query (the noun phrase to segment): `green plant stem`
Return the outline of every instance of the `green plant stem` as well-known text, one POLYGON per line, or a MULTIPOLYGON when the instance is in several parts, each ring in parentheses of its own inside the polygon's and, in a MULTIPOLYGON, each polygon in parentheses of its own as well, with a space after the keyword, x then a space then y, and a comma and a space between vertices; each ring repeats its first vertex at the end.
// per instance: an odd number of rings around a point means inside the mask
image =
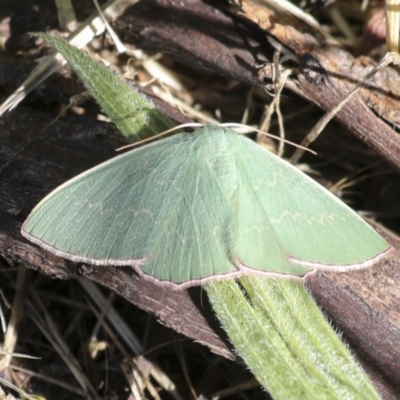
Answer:
POLYGON ((234 281, 219 281, 204 285, 214 309, 236 350, 257 379, 276 400, 283 399, 309 400, 380 399, 367 376, 355 361, 349 351, 329 324, 301 283, 287 280, 258 277, 240 278, 240 286, 234 281))

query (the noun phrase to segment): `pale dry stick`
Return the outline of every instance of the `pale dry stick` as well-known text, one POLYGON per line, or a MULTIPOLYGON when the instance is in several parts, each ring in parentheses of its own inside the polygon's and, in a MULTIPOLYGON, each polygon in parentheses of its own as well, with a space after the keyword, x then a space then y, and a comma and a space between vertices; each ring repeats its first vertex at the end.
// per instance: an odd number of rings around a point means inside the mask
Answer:
POLYGON ((249 117, 250 106, 251 106, 253 95, 255 87, 253 86, 251 86, 246 95, 246 103, 242 117, 240 123, 243 124, 247 124, 249 117))
POLYGON ((162 85, 167 86, 175 91, 183 91, 186 89, 179 80, 174 75, 171 70, 167 68, 157 61, 154 56, 153 57, 149 57, 141 62, 142 67, 148 72, 150 76, 154 77, 162 85))
MULTIPOLYGON (((2 332, 5 333, 6 331, 6 323, 5 318, 2 307, 0 302, 0 321, 2 332)), ((8 309, 11 308, 4 296, 4 295, 1 289, 0 290, 0 297, 1 299, 5 304, 8 309)))
POLYGON ((378 176, 384 174, 381 172, 370 174, 362 175, 362 173, 371 168, 381 163, 381 160, 365 167, 351 173, 351 174, 344 177, 340 179, 328 187, 328 190, 334 193, 354 186, 358 183, 363 181, 367 178, 374 176, 378 176))
MULTIPOLYGON (((180 105, 176 100, 178 100, 171 92, 170 88, 176 91, 184 90, 183 86, 179 85, 179 80, 174 80, 170 73, 168 75, 168 70, 163 67, 157 62, 149 58, 152 62, 148 63, 145 60, 142 65, 146 70, 152 77, 148 82, 140 83, 140 87, 146 87, 151 85, 151 88, 154 94, 160 99, 164 100, 166 103, 171 105, 174 109, 178 109, 181 113, 186 116, 186 114, 183 109, 180 105), (159 86, 152 84, 155 82, 157 82, 159 86), (149 64, 152 67, 148 68, 149 64)), ((185 103, 183 100, 181 103, 185 103)))
POLYGON ((331 19, 338 29, 350 43, 355 43, 357 42, 357 38, 346 19, 344 18, 340 12, 338 7, 336 6, 332 6, 328 8, 328 13, 331 19))
POLYGON ((57 14, 60 27, 62 31, 68 31, 70 32, 76 29, 77 24, 77 20, 76 18, 74 9, 71 0, 54 0, 57 10, 57 14))
POLYGON ((276 96, 273 101, 276 101, 275 106, 275 110, 278 117, 279 129, 281 141, 280 139, 278 149, 277 155, 281 157, 282 155, 283 157, 284 147, 285 133, 283 120, 283 116, 281 112, 280 105, 281 93, 284 87, 286 81, 292 71, 287 69, 281 75, 279 85, 276 91, 276 96))
POLYGON ((185 89, 181 82, 176 78, 171 70, 167 68, 157 61, 157 57, 161 55, 160 53, 150 57, 141 52, 139 55, 137 49, 133 50, 125 47, 125 52, 131 57, 140 62, 142 67, 152 78, 148 82, 138 83, 141 87, 145 87, 157 81, 160 86, 152 85, 151 88, 156 95, 174 108, 177 108, 181 113, 185 115, 183 104, 184 104, 186 108, 192 109, 186 103, 176 98, 167 87, 176 92, 180 92, 185 91, 185 89))
POLYGON ((399 43, 400 37, 399 33, 400 27, 400 5, 399 0, 385 0, 386 18, 386 39, 387 51, 398 61, 392 63, 399 64, 399 43))
MULTIPOLYGON (((265 111, 260 124, 260 130, 264 131, 268 131, 270 127, 271 123, 271 118, 275 110, 275 102, 276 97, 275 97, 273 101, 267 106, 265 106, 265 111)), ((276 89, 278 85, 280 76, 280 69, 281 67, 279 63, 279 56, 280 52, 278 50, 274 52, 273 59, 273 63, 271 64, 272 72, 272 80, 274 88, 274 92, 275 96, 276 96, 276 89)), ((268 91, 267 93, 273 96, 268 91)))
MULTIPOLYGON (((134 361, 133 363, 134 367, 131 371, 131 375, 137 383, 143 385, 143 390, 142 390, 144 393, 144 388, 146 388, 154 399, 157 400, 161 400, 160 396, 158 394, 157 390, 149 380, 145 378, 142 371, 139 367, 134 361)), ((142 396, 140 400, 141 400, 145 397, 143 396, 142 396)))
POLYGON ((105 28, 112 39, 115 45, 118 52, 119 53, 123 53, 126 51, 126 47, 124 45, 120 40, 118 36, 112 28, 105 17, 97 1, 98 0, 92 0, 96 8, 96 9, 104 24, 105 28))
POLYGON ((369 2, 369 0, 362 0, 361 9, 362 12, 365 12, 367 9, 369 2))
MULTIPOLYGON (((268 5, 270 3, 279 5, 281 8, 295 17, 302 21, 306 24, 311 27, 316 31, 320 33, 325 39, 332 43, 336 43, 336 40, 332 37, 329 34, 326 30, 322 28, 318 21, 310 14, 306 12, 288 0, 259 0, 259 2, 264 2, 268 5)), ((234 2, 241 6, 241 0, 234 0, 234 2)))
MULTIPOLYGON (((284 129, 283 116, 280 109, 280 101, 281 93, 284 87, 286 81, 289 76, 292 72, 292 69, 287 69, 281 72, 280 63, 280 50, 274 52, 273 59, 273 65, 272 63, 273 71, 274 97, 272 101, 266 110, 263 120, 260 125, 260 130, 264 131, 268 131, 270 127, 272 116, 275 112, 278 118, 279 134, 280 139, 277 154, 278 156, 282 156, 284 151, 285 130, 284 129)), ((292 58, 292 55, 288 55, 283 58, 283 61, 287 57, 292 58)))
MULTIPOLYGON (((133 369, 131 364, 128 360, 124 360, 120 365, 128 381, 131 386, 131 390, 135 390, 135 393, 139 393, 140 389, 137 385, 140 385, 142 381, 141 374, 141 369, 146 370, 147 366, 145 364, 150 362, 140 357, 132 361, 137 367, 133 369)), ((160 399, 158 393, 153 386, 147 387, 147 388, 155 400, 160 399)), ((141 400, 145 397, 142 396, 134 397, 141 400)))
POLYGON ((6 353, 0 361, 0 371, 2 371, 8 367, 12 359, 12 353, 13 353, 17 342, 18 336, 19 325, 24 314, 26 298, 28 291, 29 278, 31 271, 25 268, 19 268, 14 301, 12 307, 11 317, 6 331, 2 350, 6 353))
POLYGON ((180 81, 176 78, 171 70, 165 67, 156 60, 154 56, 143 60, 141 64, 148 74, 153 77, 149 82, 141 83, 140 86, 145 87, 154 82, 158 82, 159 86, 153 84, 151 87, 154 94, 168 104, 177 109, 184 115, 205 123, 215 124, 219 123, 216 119, 209 116, 204 113, 193 108, 191 104, 192 100, 192 97, 186 101, 182 100, 171 93, 170 89, 176 92, 182 93, 186 90, 180 81))
POLYGON ((132 369, 131 363, 126 360, 125 360, 120 363, 120 365, 121 369, 125 376, 128 382, 130 390, 134 400, 142 400, 143 396, 142 395, 142 388, 141 386, 139 377, 137 375, 136 371, 132 369))
POLYGON ((160 89, 156 86, 153 86, 152 89, 155 94, 161 99, 172 106, 179 108, 184 114, 192 118, 211 124, 216 124, 219 122, 213 118, 208 116, 202 112, 195 109, 189 105, 185 102, 175 97, 174 98, 173 102, 171 102, 170 96, 166 95, 165 92, 160 89))

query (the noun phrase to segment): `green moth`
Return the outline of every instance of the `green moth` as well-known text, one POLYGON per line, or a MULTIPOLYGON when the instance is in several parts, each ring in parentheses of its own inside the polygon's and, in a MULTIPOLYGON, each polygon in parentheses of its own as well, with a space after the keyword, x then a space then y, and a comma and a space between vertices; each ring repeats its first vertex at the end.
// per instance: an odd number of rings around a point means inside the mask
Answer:
POLYGON ((22 227, 22 234, 31 241, 55 254, 73 261, 103 266, 131 266, 141 275, 158 283, 183 288, 219 278, 237 277, 246 274, 261 274, 272 276, 300 277, 316 269, 345 271, 369 266, 390 250, 391 246, 356 214, 333 195, 293 166, 228 128, 208 125, 193 133, 181 133, 125 153, 81 174, 54 190, 35 207, 22 227))

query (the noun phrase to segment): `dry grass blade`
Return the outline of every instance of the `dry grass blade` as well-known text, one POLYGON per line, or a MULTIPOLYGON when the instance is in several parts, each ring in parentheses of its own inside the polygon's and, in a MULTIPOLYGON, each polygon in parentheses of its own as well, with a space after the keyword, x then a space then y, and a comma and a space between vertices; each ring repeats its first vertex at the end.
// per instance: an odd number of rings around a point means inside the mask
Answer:
POLYGON ((118 52, 118 53, 122 53, 126 51, 126 48, 120 40, 118 36, 114 31, 108 22, 103 13, 97 1, 98 0, 93 0, 94 6, 95 4, 96 9, 104 24, 105 28, 110 36, 114 42, 115 45, 118 52))
POLYGON ((356 36, 348 23, 339 10, 339 8, 335 6, 333 6, 328 8, 329 15, 334 22, 336 26, 343 34, 349 43, 356 43, 356 36))
POLYGON ((80 278, 79 281, 80 284, 96 305, 99 310, 103 310, 104 315, 110 322, 119 335, 124 341, 135 355, 140 355, 143 351, 142 347, 138 339, 132 332, 125 322, 112 306, 109 303, 97 286, 91 282, 83 278, 80 278))
MULTIPOLYGON (((37 397, 32 396, 25 392, 15 385, 0 377, 0 383, 4 386, 9 388, 15 391, 20 394, 21 398, 28 400, 37 400, 37 397)), ((1 392, 0 394, 1 396, 1 392)))
POLYGON ((85 393, 90 398, 96 398, 96 393, 88 378, 82 369, 79 363, 76 359, 61 335, 51 317, 47 312, 41 301, 35 293, 31 293, 35 304, 28 302, 29 311, 32 319, 43 334, 51 344, 63 360, 85 393), (39 315, 43 313, 43 317, 39 315))
POLYGON ((146 385, 143 377, 140 371, 136 367, 132 368, 132 363, 126 361, 121 363, 121 368, 129 384, 130 390, 134 400, 140 400, 144 398, 144 389, 146 385))
POLYGON ((0 362, 0 371, 2 371, 9 366, 18 338, 18 333, 19 325, 24 314, 27 293, 28 293, 29 276, 31 275, 31 272, 25 268, 19 268, 16 289, 16 295, 13 303, 11 317, 6 332, 2 350, 6 353, 0 362))
MULTIPOLYGON (((159 399, 157 392, 153 385, 138 366, 137 362, 131 356, 120 341, 119 339, 105 321, 101 314, 92 306, 92 309, 104 329, 110 337, 112 341, 119 349, 126 359, 126 363, 123 364, 123 369, 131 388, 132 395, 136 398, 140 399, 144 397, 143 395, 145 387, 149 391, 156 400, 159 399)), ((183 400, 177 392, 172 382, 168 379, 169 386, 168 384, 164 389, 169 391, 170 395, 177 400, 183 400)), ((140 357, 142 365, 147 364, 145 369, 150 371, 148 375, 155 377, 161 375, 159 370, 155 375, 152 363, 140 357)), ((162 374, 164 378, 167 375, 162 374)), ((156 379, 160 384, 160 381, 156 379)))
MULTIPOLYGON (((137 365, 135 360, 131 361, 131 355, 126 349, 109 325, 104 320, 103 315, 112 323, 113 327, 128 345, 133 352, 138 356, 142 355, 143 350, 137 339, 124 321, 108 302, 96 286, 92 283, 81 278, 79 281, 80 283, 102 311, 102 315, 96 308, 91 307, 94 313, 97 317, 103 328, 111 338, 113 343, 118 347, 130 366, 130 371, 132 372, 137 370, 137 365)), ((147 364, 146 368, 151 376, 159 383, 161 387, 165 390, 176 400, 183 400, 177 391, 175 385, 165 373, 149 361, 141 357, 141 362, 147 364)), ((128 373, 127 378, 130 383, 133 396, 137 389, 143 386, 137 382, 142 380, 138 378, 141 374, 131 379, 128 373)), ((150 392, 153 392, 153 385, 147 379, 142 381, 146 383, 145 385, 150 392)), ((129 368, 125 366, 124 372, 128 371, 129 368)))
MULTIPOLYGON (((129 383, 131 389, 131 393, 135 400, 138 400, 144 398, 144 391, 146 387, 152 394, 153 391, 156 392, 154 388, 150 382, 146 379, 144 375, 131 358, 131 356, 112 329, 105 321, 103 317, 97 309, 92 305, 92 310, 98 319, 103 328, 109 336, 114 345, 117 346, 127 361, 121 365, 121 369, 122 368, 129 383)), ((108 305, 106 309, 107 311, 108 305)))
POLYGON ((184 378, 187 384, 194 399, 198 399, 198 396, 192 383, 189 375, 185 356, 180 342, 179 341, 175 343, 175 345, 177 349, 179 360, 183 372, 184 378))
POLYGON ((256 387, 259 385, 258 381, 254 379, 252 379, 248 381, 238 385, 233 386, 227 389, 219 391, 219 392, 213 394, 213 395, 210 400, 218 400, 234 394, 236 394, 251 388, 256 387))
POLYGON ((32 371, 22 367, 14 365, 10 365, 10 368, 15 371, 19 371, 24 373, 31 377, 34 377, 39 379, 50 384, 52 384, 61 388, 63 388, 70 392, 78 395, 83 397, 85 396, 85 392, 81 390, 74 385, 69 384, 62 380, 53 378, 47 374, 46 375, 32 371))
POLYGON ((0 355, 9 355, 13 357, 14 358, 21 358, 32 359, 39 360, 40 358, 41 357, 36 357, 25 354, 12 352, 13 353, 7 352, 3 352, 5 351, 0 350, 0 355))
POLYGON ((386 40, 387 48, 388 52, 399 53, 400 17, 400 4, 398 0, 385 0, 386 16, 386 40))
MULTIPOLYGON (((304 11, 300 8, 295 5, 291 2, 286 0, 277 0, 273 1, 269 0, 262 0, 266 5, 268 4, 277 5, 287 12, 294 16, 300 20, 304 21, 305 23, 321 33, 325 37, 332 42, 336 42, 331 36, 327 34, 326 30, 324 30, 316 19, 314 19, 312 15, 304 11)), ((238 0, 233 0, 238 4, 241 2, 238 0)))
POLYGON ((16 400, 14 396, 11 394, 7 394, 6 396, 6 394, 3 390, 0 384, 0 400, 16 400))

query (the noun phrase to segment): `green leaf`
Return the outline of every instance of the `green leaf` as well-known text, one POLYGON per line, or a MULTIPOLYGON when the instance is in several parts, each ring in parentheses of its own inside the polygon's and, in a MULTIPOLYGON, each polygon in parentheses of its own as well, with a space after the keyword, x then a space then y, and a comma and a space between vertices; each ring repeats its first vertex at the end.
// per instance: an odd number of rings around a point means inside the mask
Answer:
POLYGON ((168 118, 145 96, 137 90, 129 85, 103 65, 89 57, 82 51, 70 45, 65 41, 42 33, 35 33, 34 35, 45 40, 64 57, 80 78, 98 103, 124 136, 133 141, 145 139, 163 131, 173 127, 174 123, 168 118))
POLYGON ((389 245, 355 213, 334 196, 290 164, 229 129, 216 126, 207 126, 194 133, 182 133, 134 150, 110 160, 74 178, 51 193, 34 209, 23 226, 22 235, 57 255, 76 261, 99 265, 132 266, 146 278, 153 279, 160 284, 167 283, 185 287, 215 278, 230 277, 251 274, 302 276, 317 268, 329 270, 347 270, 368 266, 390 249, 389 245))

